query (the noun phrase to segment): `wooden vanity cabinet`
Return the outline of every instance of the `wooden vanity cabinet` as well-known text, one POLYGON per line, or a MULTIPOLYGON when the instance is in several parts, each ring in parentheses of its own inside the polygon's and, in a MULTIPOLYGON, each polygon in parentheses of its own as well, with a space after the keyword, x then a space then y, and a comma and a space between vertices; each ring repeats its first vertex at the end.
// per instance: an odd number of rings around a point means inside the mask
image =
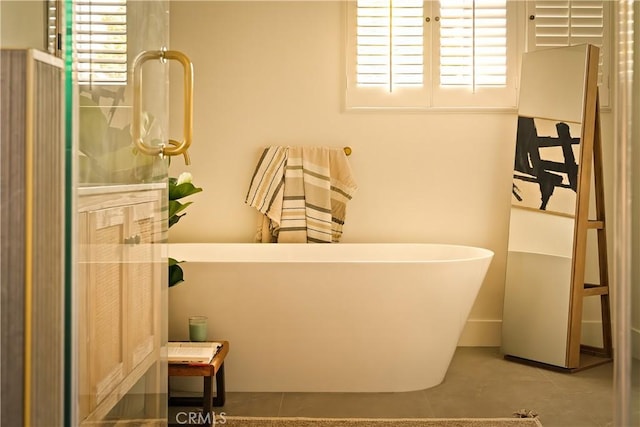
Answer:
POLYGON ((160 251, 162 239, 161 208, 162 190, 154 189, 133 191, 127 188, 117 191, 110 187, 110 192, 88 194, 79 198, 78 220, 79 224, 79 290, 78 317, 79 421, 93 421, 103 419, 140 379, 145 375, 145 395, 160 396, 165 392, 159 389, 160 352, 162 331, 161 314, 161 286, 166 280, 166 263, 162 260, 160 251))

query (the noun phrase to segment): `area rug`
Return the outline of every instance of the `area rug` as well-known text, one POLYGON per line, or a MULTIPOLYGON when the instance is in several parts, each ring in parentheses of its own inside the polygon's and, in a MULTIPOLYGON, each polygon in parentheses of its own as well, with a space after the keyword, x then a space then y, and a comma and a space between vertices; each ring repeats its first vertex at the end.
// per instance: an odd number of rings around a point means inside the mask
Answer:
POLYGON ((537 418, 451 418, 447 419, 437 418, 413 418, 391 419, 367 418, 318 418, 296 417, 238 417, 228 416, 224 418, 225 423, 221 424, 222 419, 217 420, 217 424, 236 427, 495 427, 543 427, 537 418))

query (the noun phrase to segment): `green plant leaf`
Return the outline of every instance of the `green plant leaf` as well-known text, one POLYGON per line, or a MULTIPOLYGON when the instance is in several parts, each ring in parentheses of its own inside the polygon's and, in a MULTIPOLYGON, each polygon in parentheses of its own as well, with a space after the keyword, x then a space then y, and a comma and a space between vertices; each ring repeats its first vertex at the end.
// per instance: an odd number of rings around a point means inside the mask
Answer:
POLYGON ((168 228, 170 228, 179 221, 182 217, 186 215, 186 212, 185 214, 179 215, 174 215, 170 217, 169 216, 169 221, 168 228))
POLYGON ((177 261, 176 259, 169 257, 168 260, 169 266, 171 266, 179 264, 185 261, 177 261))
POLYGON ((183 270, 178 264, 179 262, 177 261, 170 258, 169 260, 168 273, 168 283, 169 287, 174 286, 184 281, 183 270), (172 261, 173 260, 173 264, 172 261))
POLYGON ((175 200, 192 195, 193 194, 203 191, 202 188, 195 187, 192 183, 183 183, 179 185, 172 185, 170 181, 169 190, 169 200, 175 200))
MULTIPOLYGON (((186 209, 192 202, 182 203, 176 200, 203 191, 203 189, 196 187, 190 182, 185 182, 179 185, 177 183, 177 178, 173 177, 168 177, 168 226, 169 228, 178 222, 186 213, 179 214, 186 209)), ((182 268, 178 264, 182 261, 177 261, 173 258, 169 258, 168 267, 168 284, 170 288, 184 281, 183 272, 182 268)))
POLYGON ((188 207, 193 202, 181 203, 175 200, 169 200, 169 227, 179 221, 181 217, 187 214, 177 215, 188 207))
POLYGON ((188 202, 183 204, 175 200, 170 200, 168 204, 169 210, 168 215, 170 218, 178 214, 188 207, 192 202, 188 202))

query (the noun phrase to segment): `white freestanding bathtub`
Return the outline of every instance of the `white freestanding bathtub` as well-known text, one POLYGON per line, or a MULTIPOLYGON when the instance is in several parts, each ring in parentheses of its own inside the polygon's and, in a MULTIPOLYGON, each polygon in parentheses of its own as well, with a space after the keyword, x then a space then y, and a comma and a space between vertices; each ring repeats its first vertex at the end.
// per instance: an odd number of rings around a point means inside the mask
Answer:
POLYGON ((424 389, 438 385, 444 378, 469 313, 493 256, 490 250, 472 247, 432 244, 214 244, 169 244, 169 256, 184 261, 185 282, 171 288, 169 294, 169 340, 188 340, 188 316, 208 315, 209 339, 229 340, 230 350, 225 363, 227 389, 231 391, 369 392, 394 392, 424 389))

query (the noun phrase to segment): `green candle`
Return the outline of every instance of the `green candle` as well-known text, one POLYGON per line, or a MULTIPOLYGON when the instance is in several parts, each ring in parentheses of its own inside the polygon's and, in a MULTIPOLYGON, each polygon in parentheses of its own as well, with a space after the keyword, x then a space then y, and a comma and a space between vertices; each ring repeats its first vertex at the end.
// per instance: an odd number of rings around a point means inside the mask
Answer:
POLYGON ((189 337, 190 341, 199 342, 203 342, 207 340, 207 316, 193 316, 189 318, 189 337))

